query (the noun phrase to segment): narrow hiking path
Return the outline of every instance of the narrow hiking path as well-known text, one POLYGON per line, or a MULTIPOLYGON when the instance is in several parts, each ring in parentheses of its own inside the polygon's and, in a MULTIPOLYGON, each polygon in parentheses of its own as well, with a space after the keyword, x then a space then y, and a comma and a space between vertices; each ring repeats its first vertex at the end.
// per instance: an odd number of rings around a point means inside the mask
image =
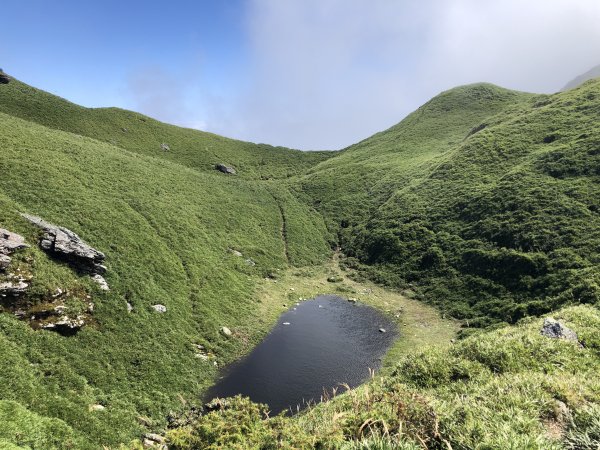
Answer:
POLYGON ((285 210, 283 206, 283 200, 276 195, 276 189, 274 189, 272 185, 267 185, 266 189, 273 199, 278 209, 280 217, 280 223, 281 223, 279 232, 281 241, 282 240, 284 257, 287 264, 289 266, 291 261, 289 248, 288 237, 288 228, 286 215, 285 210))
POLYGON ((287 231, 287 221, 284 209, 281 203, 274 197, 274 198, 277 203, 279 209, 281 220, 281 224, 280 233, 284 248, 284 253, 286 261, 289 266, 290 262, 290 256, 288 240, 287 231))

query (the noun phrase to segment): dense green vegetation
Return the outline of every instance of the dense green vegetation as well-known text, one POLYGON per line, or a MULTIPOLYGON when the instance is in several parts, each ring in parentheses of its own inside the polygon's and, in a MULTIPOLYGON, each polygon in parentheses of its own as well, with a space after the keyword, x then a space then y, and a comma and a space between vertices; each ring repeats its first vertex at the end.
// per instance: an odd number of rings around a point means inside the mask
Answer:
POLYGON ((511 92, 487 85, 476 85, 455 89, 438 96, 395 127, 346 150, 340 156, 316 165, 301 181, 301 188, 311 193, 317 207, 324 212, 332 230, 339 232, 342 249, 350 256, 347 265, 361 268, 364 275, 391 286, 416 290, 421 299, 433 302, 455 317, 467 319, 470 326, 486 326, 499 321, 512 323, 528 315, 542 314, 569 303, 596 303, 600 298, 600 214, 600 127, 600 81, 592 81, 573 91, 552 96, 535 96, 511 92))
POLYGON ((14 80, 0 88, 0 225, 36 243, 38 232, 18 214, 24 211, 69 228, 107 255, 109 292, 103 292, 88 278, 49 258, 35 246, 14 255, 11 268, 34 276, 27 298, 29 308, 50 300, 57 288, 80 297, 94 302, 93 322, 71 337, 34 329, 14 316, 4 300, 0 306, 0 389, 0 445, 12 448, 94 448, 129 443, 150 431, 164 431, 172 419, 169 437, 175 448, 423 448, 597 448, 600 437, 600 345, 598 341, 600 286, 600 79, 557 95, 531 95, 482 84, 461 87, 440 94, 397 125, 339 152, 306 153, 231 140, 207 133, 170 126, 132 112, 115 109, 85 109, 14 80), (265 418, 264 407, 239 398, 202 417, 186 414, 223 365, 250 348, 265 333, 265 300, 256 293, 260 281, 288 268, 321 265, 339 244, 344 255, 340 263, 356 280, 370 279, 436 305, 444 315, 463 319, 463 339, 447 351, 432 347, 399 359, 395 372, 293 418, 265 418), (552 312, 578 333, 582 346, 539 336, 541 319, 529 318, 552 312), (217 162, 235 166, 239 175, 226 175, 215 170, 217 162), (163 303, 168 311, 160 315, 150 306, 163 303), (196 357, 199 344, 211 359, 196 357), (223 325, 234 331, 230 338, 219 331, 223 325))

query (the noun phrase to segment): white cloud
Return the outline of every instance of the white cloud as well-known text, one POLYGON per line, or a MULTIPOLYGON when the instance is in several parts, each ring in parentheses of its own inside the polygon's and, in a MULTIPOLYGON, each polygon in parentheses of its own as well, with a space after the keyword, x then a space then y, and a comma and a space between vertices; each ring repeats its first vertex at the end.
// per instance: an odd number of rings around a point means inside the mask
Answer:
POLYGON ((600 62, 600 3, 596 0, 403 0, 251 0, 248 12, 248 32, 253 64, 246 75, 246 89, 225 114, 214 111, 207 120, 208 128, 218 133, 250 140, 307 149, 340 148, 364 138, 397 122, 409 112, 442 90, 461 84, 478 81, 488 81, 514 89, 554 92, 575 76, 600 62))

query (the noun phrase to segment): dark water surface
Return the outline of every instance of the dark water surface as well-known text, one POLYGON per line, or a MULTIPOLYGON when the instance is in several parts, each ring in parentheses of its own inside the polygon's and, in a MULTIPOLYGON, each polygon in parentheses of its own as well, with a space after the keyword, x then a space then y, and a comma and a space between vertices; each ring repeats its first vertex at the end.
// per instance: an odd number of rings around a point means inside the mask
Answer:
POLYGON ((325 388, 329 389, 343 382, 354 388, 369 377, 369 368, 378 369, 383 356, 396 337, 396 327, 392 320, 373 308, 365 305, 351 303, 337 296, 327 295, 303 302, 283 314, 270 334, 245 358, 227 368, 219 381, 207 394, 207 399, 243 394, 256 402, 267 403, 274 414, 290 408, 295 411, 298 404, 301 408, 311 399, 318 402, 325 388), (379 328, 384 328, 386 333, 379 332, 379 328))

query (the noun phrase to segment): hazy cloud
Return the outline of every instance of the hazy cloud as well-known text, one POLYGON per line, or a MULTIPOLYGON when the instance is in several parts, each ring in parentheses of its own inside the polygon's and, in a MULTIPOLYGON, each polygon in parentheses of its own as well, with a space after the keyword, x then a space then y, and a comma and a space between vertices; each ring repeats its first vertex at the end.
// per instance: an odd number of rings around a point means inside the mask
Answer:
MULTIPOLYGON (((245 75, 246 84, 226 110, 209 109, 206 114, 207 127, 212 131, 239 138, 307 149, 340 148, 362 139, 399 121, 408 113, 444 89, 471 82, 487 81, 515 89, 542 92, 555 92, 572 78, 600 62, 600 3, 596 0, 428 0, 412 1, 388 0, 251 0, 248 10, 247 28, 252 64, 245 75)), ((160 97, 144 99, 148 104, 163 103, 160 97)))

